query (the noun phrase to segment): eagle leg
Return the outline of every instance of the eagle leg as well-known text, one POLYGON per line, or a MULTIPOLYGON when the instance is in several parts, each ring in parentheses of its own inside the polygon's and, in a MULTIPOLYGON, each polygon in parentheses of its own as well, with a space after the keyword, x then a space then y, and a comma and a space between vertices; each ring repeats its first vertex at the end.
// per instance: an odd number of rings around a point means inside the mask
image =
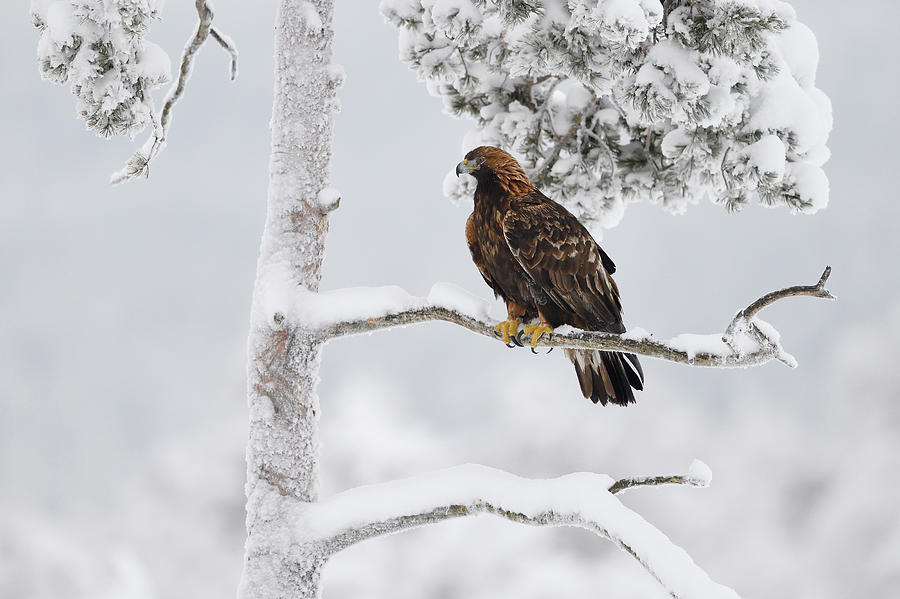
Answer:
POLYGON ((501 322, 496 326, 494 328, 494 332, 500 336, 503 343, 509 347, 514 347, 513 342, 517 345, 521 346, 517 339, 518 333, 518 328, 522 321, 517 318, 510 318, 501 322))
POLYGON ((536 324, 527 326, 523 328, 523 333, 531 336, 531 340, 530 344, 533 351, 536 347, 541 337, 546 334, 549 339, 554 329, 546 322, 542 321, 536 324))
POLYGON ((522 346, 518 339, 519 334, 518 329, 526 312, 525 307, 513 301, 506 300, 508 316, 506 320, 499 323, 494 329, 495 333, 500 336, 504 344, 511 348, 515 345, 522 346))

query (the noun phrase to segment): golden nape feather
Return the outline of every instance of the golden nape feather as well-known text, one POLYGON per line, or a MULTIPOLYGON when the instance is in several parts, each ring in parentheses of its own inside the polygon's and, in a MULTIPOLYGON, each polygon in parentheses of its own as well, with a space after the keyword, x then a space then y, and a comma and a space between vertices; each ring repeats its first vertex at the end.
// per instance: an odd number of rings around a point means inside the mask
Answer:
MULTIPOLYGON (((566 324, 586 330, 620 333, 624 331, 619 290, 612 276, 616 266, 575 216, 535 188, 517 161, 508 153, 498 148, 483 146, 470 151, 456 168, 457 175, 469 174, 477 180, 473 211, 466 224, 466 240, 475 263, 485 281, 495 294, 507 303, 508 318, 497 327, 506 342, 510 331, 516 331, 522 322, 537 320, 538 324, 532 327, 532 347, 547 330, 566 324)), ((573 363, 583 395, 596 403, 626 405, 634 402, 633 389, 642 390, 644 377, 639 361, 633 354, 587 350, 564 350, 573 363)))

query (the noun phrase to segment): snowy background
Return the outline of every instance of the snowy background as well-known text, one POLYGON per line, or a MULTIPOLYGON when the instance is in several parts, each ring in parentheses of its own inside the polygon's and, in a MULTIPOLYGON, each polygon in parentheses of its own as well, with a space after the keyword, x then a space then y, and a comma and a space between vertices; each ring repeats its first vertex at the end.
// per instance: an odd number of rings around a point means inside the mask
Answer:
MULTIPOLYGON (((900 584, 900 383, 895 340, 900 334, 896 97, 895 32, 900 6, 889 0, 858 2, 793 0, 800 19, 818 35, 821 57, 817 83, 834 102, 830 207, 810 218, 752 206, 736 216, 705 203, 676 218, 649 204, 631 205, 621 225, 605 234, 603 244, 617 264, 627 323, 666 336, 722 330, 736 310, 763 292, 788 284, 813 282, 828 263, 837 304, 802 298, 781 302, 762 315, 779 328, 800 369, 774 364, 747 371, 706 371, 645 359, 647 386, 634 407, 602 409, 581 398, 571 365, 560 356, 516 352, 443 323, 335 341, 325 349, 321 383, 324 493, 473 460, 533 477, 585 469, 619 475, 681 471, 697 456, 714 469, 711 489, 665 488, 634 491, 624 500, 684 547, 713 578, 752 598, 890 597, 900 584)), ((211 44, 202 50, 187 95, 176 108, 168 149, 153 166, 153 180, 111 189, 105 181, 137 147, 126 140, 102 142, 76 121, 70 92, 40 81, 35 57, 36 37, 25 3, 0 3, 0 76, 3 82, 0 116, 0 400, 0 596, 24 598, 231 597, 239 577, 243 536, 244 348, 256 256, 264 215, 271 100, 274 7, 218 0, 216 23, 237 41, 241 54, 241 76, 229 83, 225 53, 211 44)), ((442 177, 462 156, 461 137, 471 124, 449 119, 397 57, 397 36, 371 3, 337 2, 335 56, 347 71, 335 141, 334 183, 344 195, 332 222, 323 287, 396 284, 423 295, 435 280, 450 281, 487 297, 462 238, 469 206, 453 206, 441 196, 442 177)), ((662 597, 662 590, 630 557, 582 532, 528 529, 485 517, 370 542, 340 555, 325 569, 327 597, 662 597)), ((195 23, 193 2, 170 2, 149 35, 175 58, 195 23)))

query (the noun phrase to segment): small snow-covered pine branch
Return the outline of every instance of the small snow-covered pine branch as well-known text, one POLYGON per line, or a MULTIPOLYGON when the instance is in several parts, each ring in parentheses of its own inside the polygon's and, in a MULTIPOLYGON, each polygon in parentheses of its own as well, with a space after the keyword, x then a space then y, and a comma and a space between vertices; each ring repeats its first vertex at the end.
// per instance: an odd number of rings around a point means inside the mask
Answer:
POLYGON ((69 84, 76 99, 76 112, 89 129, 103 137, 123 134, 133 137, 152 122, 154 113, 150 91, 171 79, 169 58, 161 47, 144 38, 152 21, 159 17, 162 0, 148 0, 141 2, 107 2, 100 0, 58 0, 52 1, 32 0, 31 11, 35 26, 41 30, 37 53, 43 79, 61 84, 69 84))

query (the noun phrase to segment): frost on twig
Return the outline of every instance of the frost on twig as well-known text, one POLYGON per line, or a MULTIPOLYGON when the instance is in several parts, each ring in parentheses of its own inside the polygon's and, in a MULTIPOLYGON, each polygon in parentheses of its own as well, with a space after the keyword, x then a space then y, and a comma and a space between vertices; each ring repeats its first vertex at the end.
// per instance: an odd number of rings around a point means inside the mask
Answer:
MULTIPOLYGON (((638 560, 665 588, 673 597, 737 599, 733 590, 714 582, 692 560, 684 550, 676 546, 661 532, 617 500, 612 493, 656 479, 625 479, 627 484, 602 474, 576 473, 553 479, 527 479, 480 465, 465 465, 411 478, 351 489, 315 504, 299 503, 270 489, 271 497, 254 499, 271 509, 282 510, 291 524, 292 543, 302 548, 297 554, 327 557, 354 544, 376 537, 466 516, 489 514, 519 523, 537 526, 562 526, 582 528, 611 541, 638 560)), ((678 477, 660 477, 670 482, 706 486, 692 466, 692 473, 678 477)))
MULTIPOLYGON (((498 339, 486 302, 446 283, 436 284, 427 297, 415 297, 397 287, 353 288, 320 293, 312 293, 292 288, 278 289, 273 281, 267 308, 274 326, 283 326, 286 319, 301 322, 327 339, 379 330, 416 323, 440 320, 453 323, 490 338, 498 339)), ((777 330, 755 316, 761 309, 783 298, 805 296, 835 299, 824 286, 831 271, 829 266, 816 285, 789 287, 766 294, 738 313, 722 334, 683 334, 662 342, 642 329, 635 328, 623 334, 586 331, 564 326, 538 341, 538 346, 623 351, 696 366, 725 368, 754 366, 776 359, 794 368, 796 361, 782 348, 777 330)))
POLYGON ((128 161, 125 167, 111 176, 110 182, 114 184, 122 183, 142 176, 149 177, 150 162, 164 149, 170 125, 173 106, 180 98, 191 75, 196 54, 210 36, 230 54, 230 77, 233 81, 238 75, 238 55, 236 47, 231 38, 212 27, 213 11, 207 0, 194 0, 199 19, 194 33, 188 42, 183 52, 178 78, 169 91, 158 119, 154 119, 154 134, 128 161))

